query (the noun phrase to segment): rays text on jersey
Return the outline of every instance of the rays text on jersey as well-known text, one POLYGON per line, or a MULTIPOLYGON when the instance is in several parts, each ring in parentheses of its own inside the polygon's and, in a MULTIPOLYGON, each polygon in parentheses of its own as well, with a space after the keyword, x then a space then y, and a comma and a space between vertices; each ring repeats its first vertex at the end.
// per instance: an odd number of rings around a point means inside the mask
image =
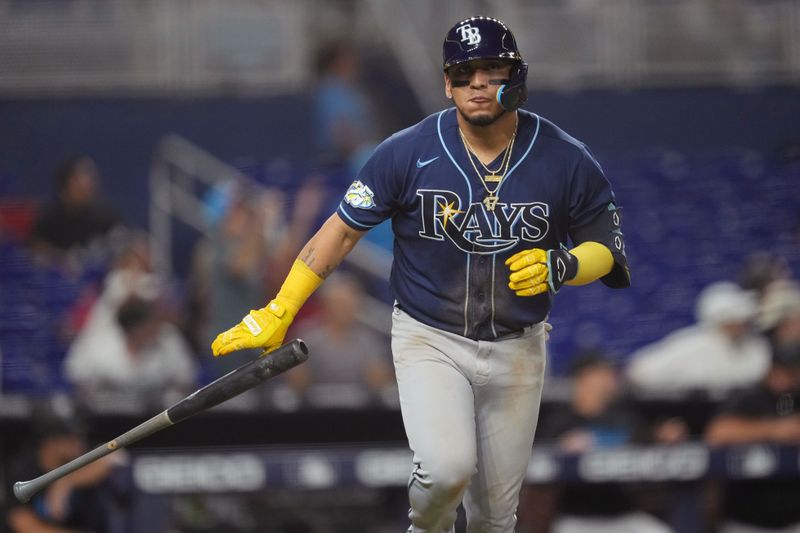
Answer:
POLYGON ((514 203, 507 204, 498 201, 493 211, 487 210, 483 202, 473 202, 465 206, 458 194, 449 190, 418 189, 416 195, 420 197, 421 229, 418 234, 423 238, 444 241, 445 237, 460 249, 468 253, 489 254, 510 249, 520 241, 537 242, 545 238, 549 229, 549 206, 542 202, 514 203))

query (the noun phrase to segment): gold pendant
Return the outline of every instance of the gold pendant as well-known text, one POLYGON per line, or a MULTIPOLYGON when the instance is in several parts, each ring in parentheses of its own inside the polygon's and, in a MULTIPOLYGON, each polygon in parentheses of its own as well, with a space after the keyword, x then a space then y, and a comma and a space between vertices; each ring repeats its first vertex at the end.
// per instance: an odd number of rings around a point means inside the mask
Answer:
POLYGON ((487 210, 493 212, 499 200, 499 197, 492 195, 491 195, 484 198, 483 202, 487 210))
POLYGON ((499 175, 493 173, 484 176, 484 181, 487 182, 494 183, 498 183, 501 181, 502 177, 499 175))

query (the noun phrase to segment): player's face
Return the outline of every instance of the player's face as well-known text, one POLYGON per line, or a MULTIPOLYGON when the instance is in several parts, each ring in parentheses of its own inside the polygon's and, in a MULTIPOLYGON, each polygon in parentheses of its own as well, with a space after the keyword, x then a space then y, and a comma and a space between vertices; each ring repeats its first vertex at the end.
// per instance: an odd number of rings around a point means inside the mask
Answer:
POLYGON ((465 120, 474 125, 481 126, 487 126, 495 122, 504 112, 496 99, 498 87, 509 79, 512 66, 509 62, 499 59, 481 59, 460 64, 450 68, 445 75, 446 95, 454 101, 455 106, 465 120))

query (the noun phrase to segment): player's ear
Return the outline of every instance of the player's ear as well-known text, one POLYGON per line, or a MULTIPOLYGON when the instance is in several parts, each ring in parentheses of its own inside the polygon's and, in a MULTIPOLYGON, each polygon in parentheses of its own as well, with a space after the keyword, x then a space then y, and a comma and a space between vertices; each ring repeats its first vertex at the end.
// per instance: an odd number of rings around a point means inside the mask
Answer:
POLYGON ((452 99, 452 85, 448 75, 445 72, 444 76, 445 88, 445 95, 448 99, 452 99))

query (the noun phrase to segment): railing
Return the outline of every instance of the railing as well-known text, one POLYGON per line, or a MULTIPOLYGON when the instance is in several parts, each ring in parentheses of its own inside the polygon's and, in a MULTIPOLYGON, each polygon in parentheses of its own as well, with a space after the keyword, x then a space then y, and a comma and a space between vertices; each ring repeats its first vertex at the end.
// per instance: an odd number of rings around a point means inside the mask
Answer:
POLYGON ((0 0, 0 92, 18 95, 81 94, 88 92, 119 95, 134 94, 250 92, 266 93, 296 89, 306 81, 308 52, 311 41, 303 38, 309 9, 305 0, 239 0, 228 2, 209 0, 78 0, 67 2, 44 0, 25 1, 0 0))
POLYGON ((197 94, 266 93, 302 90, 311 81, 312 52, 333 37, 347 37, 372 55, 390 53, 424 109, 432 110, 442 106, 440 49, 445 31, 457 20, 475 14, 493 15, 508 22, 530 67, 529 86, 535 89, 567 89, 587 87, 629 88, 705 84, 746 85, 800 83, 800 1, 706 0, 619 0, 540 2, 529 0, 403 0, 354 0, 332 3, 303 0, 76 0, 68 2, 52 0, 0 1, 0 95, 83 94, 90 92, 108 94, 197 94))
MULTIPOLYGON (((205 236, 210 236, 210 226, 202 214, 206 211, 201 196, 211 187, 232 180, 247 184, 248 190, 260 190, 264 186, 180 136, 172 134, 161 139, 154 155, 150 175, 150 212, 149 221, 153 255, 157 270, 167 278, 173 275, 173 221, 181 222, 205 236)), ((387 283, 392 259, 390 254, 383 249, 366 241, 362 240, 345 260, 360 271, 387 283)), ((382 334, 390 330, 390 310, 388 305, 376 298, 364 294, 363 306, 358 319, 382 334)))

